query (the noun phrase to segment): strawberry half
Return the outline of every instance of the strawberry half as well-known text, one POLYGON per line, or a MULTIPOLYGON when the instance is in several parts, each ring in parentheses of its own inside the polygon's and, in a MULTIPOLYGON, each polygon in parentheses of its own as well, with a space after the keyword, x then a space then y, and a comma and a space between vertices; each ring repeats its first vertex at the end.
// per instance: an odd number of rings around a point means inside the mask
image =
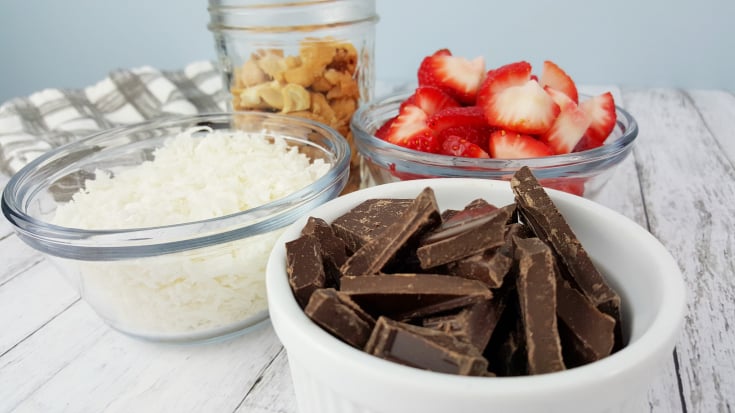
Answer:
POLYGON ((397 117, 393 117, 388 120, 382 125, 378 128, 374 134, 377 137, 381 139, 386 140, 386 138, 387 134, 396 118, 397 117))
POLYGON ((505 159, 515 159, 532 158, 550 156, 554 154, 552 150, 547 145, 531 136, 503 130, 498 130, 491 133, 489 139, 489 149, 491 157, 505 159))
POLYGON ((565 177, 563 178, 548 178, 539 180, 539 183, 544 187, 555 189, 579 196, 583 196, 585 187, 586 178, 577 178, 565 177))
POLYGON ((420 86, 435 86, 447 93, 462 104, 471 105, 475 103, 478 89, 484 77, 485 71, 485 63, 483 57, 478 57, 472 60, 452 55, 447 49, 441 49, 432 55, 424 58, 418 70, 418 81, 420 86))
POLYGON ((459 103, 446 93, 434 86, 419 86, 411 96, 403 102, 401 106, 408 104, 413 104, 419 107, 429 116, 433 115, 436 112, 449 107, 458 107, 459 103))
POLYGON ((478 146, 484 150, 486 150, 487 146, 488 138, 493 129, 488 126, 471 126, 463 125, 461 126, 452 126, 445 129, 438 133, 437 135, 439 142, 443 142, 451 136, 458 136, 478 146))
POLYGON ((473 158, 489 158, 489 155, 479 146, 459 136, 452 135, 446 138, 441 145, 441 153, 446 155, 473 158))
POLYGON ((475 106, 468 106, 464 107, 449 107, 441 110, 430 116, 427 120, 427 124, 435 133, 439 133, 450 127, 461 126, 483 127, 487 125, 482 108, 475 106))
POLYGON ((575 102, 564 93, 553 89, 547 86, 545 89, 560 108, 560 112, 549 130, 540 136, 541 141, 545 143, 557 154, 563 154, 570 153, 582 138, 586 131, 590 125, 590 118, 575 102))
POLYGON ((602 145, 607 138, 613 131, 616 123, 616 115, 614 99, 609 91, 601 95, 596 96, 579 104, 580 108, 586 112, 591 121, 590 125, 585 134, 593 142, 598 146, 602 145))
POLYGON ((545 133, 550 128, 560 111, 559 107, 537 82, 531 79, 531 66, 526 62, 518 62, 489 71, 478 93, 478 105, 483 108, 486 121, 491 125, 525 134, 538 134, 545 133))
POLYGON ((544 62, 541 77, 539 82, 541 86, 545 87, 548 86, 563 93, 569 97, 574 103, 578 103, 578 92, 575 84, 573 81, 559 66, 548 60, 544 62))
POLYGON ((416 105, 408 104, 401 109, 398 115, 392 123, 386 135, 385 140, 391 143, 401 146, 420 151, 436 153, 439 149, 438 141, 433 132, 426 124, 427 116, 425 112, 416 105))

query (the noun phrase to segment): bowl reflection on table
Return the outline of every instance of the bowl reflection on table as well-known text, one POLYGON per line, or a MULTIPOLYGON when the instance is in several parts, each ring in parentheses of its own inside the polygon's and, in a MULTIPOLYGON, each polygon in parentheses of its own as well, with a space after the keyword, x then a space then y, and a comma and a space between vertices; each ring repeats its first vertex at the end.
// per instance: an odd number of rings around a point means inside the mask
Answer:
MULTIPOLYGON (((375 136, 375 131, 388 120, 397 115, 401 104, 413 92, 402 92, 372 101, 358 109, 352 119, 351 125, 357 149, 362 158, 361 177, 363 187, 405 180, 444 177, 458 177, 508 180, 523 165, 530 167, 542 185, 594 199, 612 175, 615 169, 630 153, 639 132, 635 119, 626 111, 616 106, 617 123, 612 133, 601 147, 574 153, 537 158, 515 159, 488 159, 457 157, 417 151, 392 144, 375 136)), ((589 97, 582 95, 579 99, 584 100, 589 97)))
MULTIPOLYGON (((623 216, 584 198, 550 190, 550 195, 602 273, 621 296, 623 328, 627 346, 602 360, 561 372, 521 377, 466 377, 426 371, 387 361, 363 352, 335 338, 307 317, 292 294, 286 271, 285 243, 298 237, 308 217, 303 217, 290 226, 276 244, 269 259, 266 278, 271 319, 275 330, 286 349, 300 411, 325 413, 452 412, 541 412, 620 413, 634 411, 645 398, 649 387, 670 356, 682 324, 685 305, 683 280, 675 261, 662 245, 647 231, 623 216)), ((470 201, 480 197, 498 206, 512 203, 514 198, 508 183, 490 180, 454 178, 404 181, 372 187, 338 198, 312 211, 309 215, 322 218, 330 222, 365 200, 377 198, 413 198, 428 185, 434 190, 440 210, 461 208, 470 201)))
MULTIPOLYGON (((178 342, 208 340, 237 333, 268 318, 264 276, 266 261, 273 244, 285 227, 311 209, 339 195, 348 178, 350 153, 346 140, 329 127, 312 121, 275 114, 242 112, 166 118, 104 132, 59 148, 40 157, 18 172, 7 184, 2 197, 2 210, 22 241, 47 255, 91 307, 111 326, 127 334, 150 340, 178 342), (114 175, 140 166, 139 170, 154 158, 154 151, 170 138, 186 130, 195 140, 206 139, 211 130, 227 134, 237 131, 265 137, 266 142, 281 142, 290 150, 304 154, 306 165, 321 159, 325 164, 320 177, 297 190, 286 185, 248 203, 256 207, 196 221, 131 228, 80 229, 54 225, 57 208, 68 203, 71 197, 99 177, 98 172, 114 175), (274 193, 286 194, 279 199, 272 198, 274 193)), ((210 204, 214 210, 220 207, 210 198, 183 204, 176 212, 210 204)), ((189 163, 167 165, 173 175, 184 172, 189 163)), ((196 190, 184 186, 176 193, 190 200, 196 190)), ((241 180, 232 180, 234 191, 258 198, 258 194, 238 190, 241 180)), ((158 221, 165 212, 154 207, 145 209, 158 221)))

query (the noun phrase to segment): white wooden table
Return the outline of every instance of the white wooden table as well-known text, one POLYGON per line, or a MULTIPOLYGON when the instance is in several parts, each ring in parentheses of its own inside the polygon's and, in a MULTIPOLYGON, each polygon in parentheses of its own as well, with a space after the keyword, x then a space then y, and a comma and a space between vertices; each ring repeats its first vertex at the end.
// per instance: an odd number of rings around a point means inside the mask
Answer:
MULTIPOLYGON (((191 346, 158 345, 134 340, 108 328, 40 255, 20 242, 5 219, 0 217, 0 411, 29 412, 296 412, 296 407, 285 354, 269 323, 246 335, 218 344, 191 346)), ((612 87, 589 87, 582 90, 591 93, 612 89, 620 105, 628 109, 639 122, 640 134, 632 156, 620 167, 598 201, 635 220, 660 239, 677 259, 690 290, 684 332, 665 369, 650 390, 647 405, 640 406, 640 411, 661 412, 735 412, 735 207, 735 96, 729 92, 662 89, 623 89, 612 87)), ((0 177, 0 188, 9 178, 0 177)))

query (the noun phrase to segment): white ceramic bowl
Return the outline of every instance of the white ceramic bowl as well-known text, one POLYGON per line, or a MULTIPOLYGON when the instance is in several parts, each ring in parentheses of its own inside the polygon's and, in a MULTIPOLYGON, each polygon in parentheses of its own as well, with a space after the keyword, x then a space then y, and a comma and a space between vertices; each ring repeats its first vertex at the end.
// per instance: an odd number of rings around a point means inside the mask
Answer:
MULTIPOLYGON (((685 292, 683 280, 675 261, 662 245, 647 231, 623 216, 591 201, 550 189, 551 196, 601 271, 622 296, 622 314, 628 345, 618 352, 600 361, 561 372, 527 377, 465 377, 425 371, 393 363, 359 351, 340 341, 309 320, 297 304, 290 290, 285 269, 285 242, 298 236, 306 221, 306 216, 292 224, 277 242, 268 262, 266 280, 270 315, 276 332, 286 349, 300 412, 339 413, 438 412, 565 412, 635 412, 662 366, 670 357, 682 325, 685 306, 685 292)), ((427 185, 434 189, 440 209, 459 208, 479 196, 499 206, 513 202, 513 195, 507 182, 457 178, 398 182, 365 189, 333 200, 313 210, 309 215, 323 218, 329 222, 366 199, 382 197, 414 197, 427 185)))

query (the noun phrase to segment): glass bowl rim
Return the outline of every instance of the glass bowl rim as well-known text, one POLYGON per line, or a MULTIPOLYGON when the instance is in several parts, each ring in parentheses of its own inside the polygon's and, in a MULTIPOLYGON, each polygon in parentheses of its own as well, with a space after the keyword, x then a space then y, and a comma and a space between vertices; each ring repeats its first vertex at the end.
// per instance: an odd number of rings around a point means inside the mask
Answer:
MULTIPOLYGON (((21 238, 32 243, 34 247, 41 246, 52 247, 41 251, 69 258, 90 258, 91 253, 101 254, 100 259, 152 256, 215 245, 271 231, 285 226, 298 217, 291 214, 309 205, 323 194, 339 186, 337 192, 341 191, 349 172, 350 148, 346 140, 334 129, 326 125, 309 119, 280 114, 252 111, 216 112, 191 115, 170 115, 134 124, 121 126, 101 131, 51 150, 30 162, 11 177, 3 190, 1 204, 2 212, 21 238), (276 130, 243 130, 250 133, 262 133, 267 131, 288 141, 303 143, 316 147, 333 158, 328 171, 314 182, 286 196, 254 208, 219 217, 164 226, 123 229, 111 229, 91 230, 59 226, 26 214, 27 202, 47 185, 40 186, 35 182, 41 167, 69 154, 81 151, 95 142, 103 142, 123 135, 190 124, 194 127, 197 122, 211 122, 222 119, 231 120, 236 116, 247 116, 282 124, 296 124, 319 132, 330 145, 325 148, 298 137, 281 134, 276 130), (90 250, 73 252, 73 249, 90 250)), ((51 175, 62 169, 56 168, 51 175)))
MULTIPOLYGON (((506 169, 510 172, 523 166, 528 166, 533 169, 568 167, 580 164, 607 160, 626 153, 630 150, 638 135, 639 129, 635 118, 626 110, 616 105, 616 126, 624 127, 623 134, 613 141, 599 147, 578 152, 543 157, 511 159, 491 158, 470 158, 451 156, 418 151, 393 144, 377 137, 366 130, 366 122, 374 119, 373 112, 393 106, 397 109, 401 102, 413 94, 415 89, 405 89, 400 91, 379 97, 358 108, 351 120, 350 126, 355 136, 356 145, 360 150, 366 145, 370 147, 372 152, 379 152, 383 155, 404 163, 419 163, 429 167, 450 168, 457 167, 499 169, 506 169)), ((591 95, 579 93, 580 99, 594 97, 591 95)))

